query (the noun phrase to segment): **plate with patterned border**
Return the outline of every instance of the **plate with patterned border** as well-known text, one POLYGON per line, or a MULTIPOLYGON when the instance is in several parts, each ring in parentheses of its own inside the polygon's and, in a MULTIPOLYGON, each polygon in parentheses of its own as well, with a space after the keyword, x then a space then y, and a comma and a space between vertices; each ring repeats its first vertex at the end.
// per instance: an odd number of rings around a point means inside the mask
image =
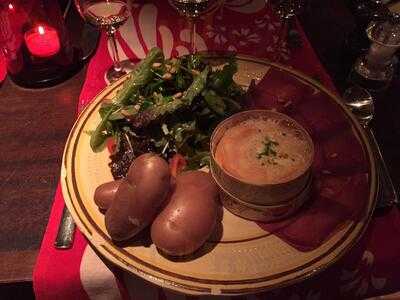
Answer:
MULTIPOLYGON (((289 285, 301 281, 322 271, 342 257, 359 239, 365 230, 370 219, 375 205, 377 190, 377 177, 372 152, 362 129, 355 119, 341 103, 340 99, 314 80, 290 68, 253 57, 238 56, 238 72, 235 76, 235 81, 244 87, 249 86, 251 79, 261 80, 265 74, 274 68, 325 94, 342 112, 350 124, 354 134, 360 142, 368 162, 369 196, 365 199, 366 205, 358 222, 350 221, 343 224, 316 249, 306 252, 299 251, 276 236, 263 230, 255 223, 240 218, 224 210, 222 235, 217 239, 212 236, 198 253, 190 259, 178 261, 172 261, 160 255, 153 244, 145 245, 140 242, 123 246, 119 246, 113 243, 105 228, 104 217, 99 211, 93 201, 93 194, 97 186, 113 179, 108 166, 109 156, 107 150, 95 154, 90 150, 88 132, 94 129, 100 118, 98 112, 101 102, 111 98, 127 78, 126 76, 107 87, 95 97, 80 114, 69 135, 64 152, 61 173, 62 192, 67 206, 78 226, 91 245, 103 258, 124 270, 160 286, 187 294, 198 295, 239 295, 265 291, 289 285)), ((217 61, 223 61, 224 57, 213 57, 217 61)))

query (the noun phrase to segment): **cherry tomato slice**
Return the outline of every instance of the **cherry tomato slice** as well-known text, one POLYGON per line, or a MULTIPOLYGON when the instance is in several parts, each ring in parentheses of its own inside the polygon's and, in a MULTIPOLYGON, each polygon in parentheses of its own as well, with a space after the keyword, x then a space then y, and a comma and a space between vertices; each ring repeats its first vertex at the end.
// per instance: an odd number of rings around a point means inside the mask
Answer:
POLYGON ((172 176, 175 177, 184 170, 187 165, 187 161, 186 160, 180 153, 176 154, 169 160, 169 164, 172 176))

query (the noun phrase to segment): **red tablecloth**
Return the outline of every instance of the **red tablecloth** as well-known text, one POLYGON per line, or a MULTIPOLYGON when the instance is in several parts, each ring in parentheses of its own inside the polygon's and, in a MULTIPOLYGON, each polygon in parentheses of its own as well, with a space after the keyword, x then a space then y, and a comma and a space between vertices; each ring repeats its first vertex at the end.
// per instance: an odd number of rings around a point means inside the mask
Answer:
MULTIPOLYGON (((361 241, 342 259, 332 267, 315 277, 299 284, 265 294, 247 296, 239 299, 354 299, 389 293, 400 289, 400 217, 398 209, 392 209, 374 217, 361 241)), ((109 270, 88 245, 81 233, 77 231, 72 250, 54 250, 53 245, 64 204, 60 190, 58 188, 34 273, 34 288, 37 299, 147 299, 192 299, 154 286, 136 277, 124 273, 117 277, 109 270)), ((231 50, 260 57, 274 58, 275 54, 275 43, 278 37, 280 24, 266 5, 264 0, 228 0, 221 11, 206 20, 199 27, 198 50, 212 49, 231 50)), ((187 53, 189 35, 183 19, 177 17, 166 1, 144 1, 133 5, 132 16, 121 29, 118 44, 123 58, 143 58, 148 50, 154 46, 158 46, 162 48, 166 56, 177 55, 187 53)), ((79 110, 106 85, 104 77, 105 70, 112 64, 107 43, 103 35, 96 54, 89 64, 87 76, 79 101, 79 110)), ((291 51, 285 48, 282 54, 281 60, 311 76, 317 78, 334 91, 333 85, 303 33, 299 27, 303 42, 303 48, 291 51)))
POLYGON ((0 84, 3 81, 7 74, 6 66, 6 62, 3 54, 0 49, 0 84))

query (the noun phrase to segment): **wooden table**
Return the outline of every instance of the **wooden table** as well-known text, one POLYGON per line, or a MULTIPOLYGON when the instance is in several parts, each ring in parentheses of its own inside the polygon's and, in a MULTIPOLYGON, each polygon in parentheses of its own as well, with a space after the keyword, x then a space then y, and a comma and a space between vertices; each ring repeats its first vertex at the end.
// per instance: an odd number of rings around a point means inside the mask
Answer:
MULTIPOLYGON (((59 177, 60 164, 64 143, 75 118, 77 100, 85 77, 85 68, 71 79, 53 88, 35 90, 23 89, 15 85, 8 79, 0 86, 0 151, 0 299, 26 299, 33 298, 32 287, 32 272, 40 244, 48 218, 54 194, 59 177)), ((350 30, 352 26, 351 17, 341 1, 330 0, 328 1, 311 1, 310 10, 302 19, 302 24, 319 56, 339 87, 344 85, 344 78, 349 66, 340 62, 340 50, 345 32, 350 30)), ((387 94, 377 99, 377 119, 375 123, 378 137, 391 173, 396 185, 400 187, 400 141, 399 137, 400 127, 400 102, 397 98, 400 87, 400 81, 397 80, 387 94)))
POLYGON ((73 124, 75 116, 78 97, 85 77, 85 68, 71 79, 53 88, 32 90, 20 88, 8 79, 0 86, 0 114, 1 118, 0 137, 0 232, 0 299, 2 291, 10 291, 14 287, 31 292, 32 272, 48 218, 54 194, 58 180, 63 148, 69 131, 73 124))

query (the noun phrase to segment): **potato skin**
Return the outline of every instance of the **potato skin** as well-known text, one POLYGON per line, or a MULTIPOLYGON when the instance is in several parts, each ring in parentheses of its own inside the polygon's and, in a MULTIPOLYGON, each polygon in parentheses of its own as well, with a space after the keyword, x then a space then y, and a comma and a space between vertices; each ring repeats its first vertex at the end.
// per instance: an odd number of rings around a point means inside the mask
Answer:
POLYGON ((152 222, 166 199, 170 188, 170 175, 167 162, 158 156, 151 154, 144 154, 135 159, 131 166, 126 179, 123 179, 116 192, 114 200, 105 215, 105 222, 106 228, 112 239, 116 241, 123 241, 131 238, 138 233, 152 222))
POLYGON ((170 201, 161 213, 155 219, 151 227, 151 235, 153 243, 163 252, 169 255, 176 256, 181 256, 191 254, 201 247, 213 231, 217 222, 218 206, 218 192, 217 187, 210 174, 199 171, 184 172, 177 176, 175 189, 172 194, 170 201))
POLYGON ((107 182, 97 187, 94 194, 94 201, 97 206, 102 210, 108 210, 111 205, 111 204, 114 199, 117 190, 121 182, 121 180, 117 180, 115 181, 107 182))
POLYGON ((105 222, 106 228, 112 239, 116 241, 122 241, 128 239, 138 232, 141 224, 137 216, 132 214, 132 204, 135 203, 135 190, 133 186, 125 179, 123 179, 117 190, 114 200, 112 204, 105 214, 105 222))
POLYGON ((147 199, 158 208, 165 199, 170 187, 170 171, 168 163, 158 155, 150 153, 147 153, 140 156, 134 160, 129 169, 126 178, 136 189, 136 197, 139 199, 147 199))

